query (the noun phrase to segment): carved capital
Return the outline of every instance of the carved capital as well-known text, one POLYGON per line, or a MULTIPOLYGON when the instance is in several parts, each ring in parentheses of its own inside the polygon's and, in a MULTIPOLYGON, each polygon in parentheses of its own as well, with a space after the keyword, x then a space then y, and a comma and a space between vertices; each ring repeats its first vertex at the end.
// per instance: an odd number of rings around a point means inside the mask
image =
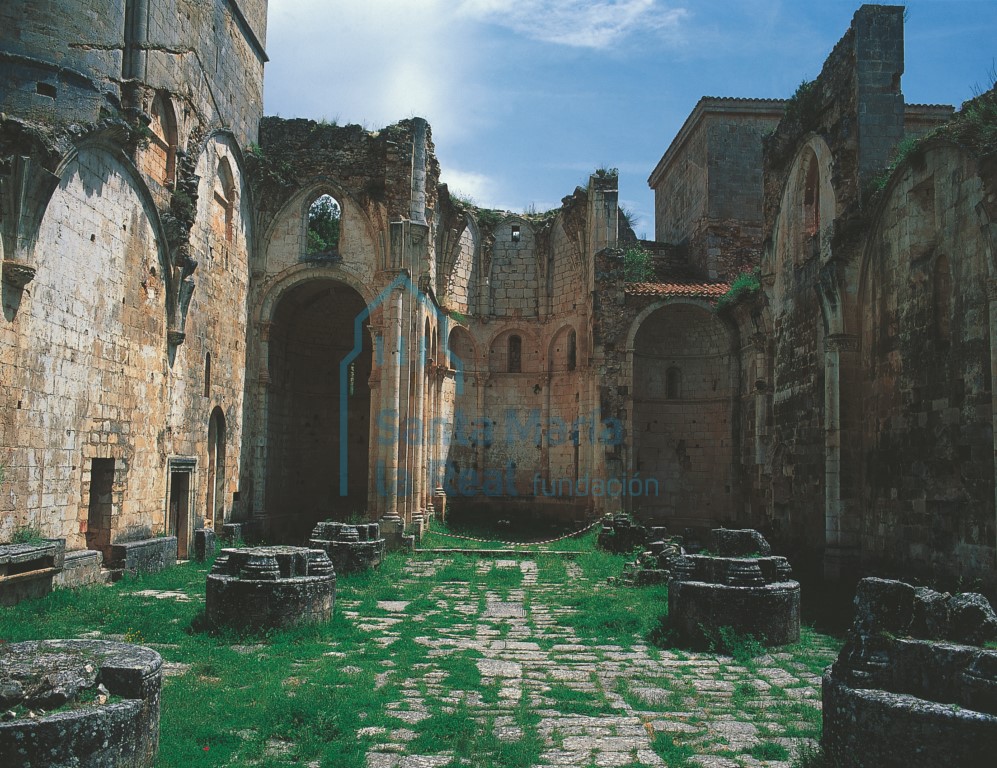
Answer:
POLYGON ((2 277, 3 281, 18 289, 22 289, 35 277, 36 271, 36 267, 24 263, 11 260, 4 260, 2 267, 2 277))
POLYGON ((825 351, 830 352, 857 352, 859 347, 859 340, 858 336, 847 334, 832 334, 825 338, 825 351))
POLYGON ((997 279, 991 279, 993 278, 987 280, 987 297, 990 302, 997 301, 997 279))

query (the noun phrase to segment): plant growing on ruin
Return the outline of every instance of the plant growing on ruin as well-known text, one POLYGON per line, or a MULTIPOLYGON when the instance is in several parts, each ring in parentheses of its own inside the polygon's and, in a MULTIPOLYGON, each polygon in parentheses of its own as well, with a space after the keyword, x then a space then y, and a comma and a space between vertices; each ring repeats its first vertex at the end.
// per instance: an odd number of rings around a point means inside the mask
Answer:
POLYGON ((820 109, 819 89, 816 80, 803 80, 786 103, 784 119, 788 122, 796 122, 804 131, 815 127, 820 109))
POLYGON ((761 284, 760 280, 761 276, 760 268, 756 267, 754 270, 740 274, 735 278, 726 294, 719 299, 717 303, 717 310, 726 306, 731 305, 744 296, 760 292, 761 284))
POLYGON ((634 246, 624 251, 624 281, 629 282, 648 282, 654 279, 654 270, 651 254, 640 246, 634 246))
POLYGON ((21 544, 38 545, 44 542, 45 540, 40 529, 30 526, 23 526, 15 529, 11 537, 10 543, 15 544, 21 544))

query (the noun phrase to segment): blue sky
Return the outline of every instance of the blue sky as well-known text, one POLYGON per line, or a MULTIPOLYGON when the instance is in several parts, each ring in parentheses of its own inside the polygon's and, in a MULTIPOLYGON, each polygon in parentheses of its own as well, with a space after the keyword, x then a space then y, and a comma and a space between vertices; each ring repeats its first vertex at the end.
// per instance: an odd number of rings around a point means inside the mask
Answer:
MULTIPOLYGON (((653 198, 645 180, 701 95, 788 98, 801 80, 816 77, 828 53, 847 28, 858 2, 757 0, 360 0, 348 3, 325 0, 270 0, 265 101, 266 113, 360 124, 372 130, 416 114, 429 119, 445 182, 480 205, 513 210, 554 208, 599 166, 620 169, 620 202, 638 214, 637 234, 653 237, 653 198)), ((907 4, 906 67, 902 85, 907 102, 959 104, 990 84, 997 54, 997 0, 915 0, 907 4)))

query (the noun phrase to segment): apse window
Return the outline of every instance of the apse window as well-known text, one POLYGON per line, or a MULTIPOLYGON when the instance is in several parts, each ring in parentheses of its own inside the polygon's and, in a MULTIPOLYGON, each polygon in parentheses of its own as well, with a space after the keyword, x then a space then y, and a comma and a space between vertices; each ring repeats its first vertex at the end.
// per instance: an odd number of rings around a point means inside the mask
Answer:
POLYGON ((666 380, 665 385, 666 395, 666 399, 673 400, 681 399, 682 379, 681 370, 677 367, 668 367, 666 374, 666 380))
POLYGON ((307 255, 312 256, 328 256, 337 254, 339 249, 342 216, 341 207, 337 200, 330 195, 324 194, 316 199, 309 208, 307 230, 307 255))
POLYGON ((519 225, 513 225, 511 228, 511 239, 513 243, 519 243, 521 240, 521 229, 519 225))
POLYGON ((522 370, 522 344, 521 337, 517 335, 511 335, 508 341, 508 365, 507 369, 509 373, 520 373, 522 370))

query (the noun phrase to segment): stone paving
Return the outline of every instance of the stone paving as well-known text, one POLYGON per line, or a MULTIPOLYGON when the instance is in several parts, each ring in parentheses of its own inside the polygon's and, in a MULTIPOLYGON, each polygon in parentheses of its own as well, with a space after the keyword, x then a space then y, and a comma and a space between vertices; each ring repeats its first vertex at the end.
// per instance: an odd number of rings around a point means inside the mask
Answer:
MULTIPOLYGON (((544 748, 535 768, 566 766, 653 766, 686 765, 719 768, 762 766, 789 768, 791 756, 816 734, 820 703, 820 680, 814 669, 788 653, 772 653, 742 665, 725 656, 658 649, 638 642, 631 647, 586 642, 558 620, 569 609, 557 608, 557 594, 583 578, 580 568, 569 562, 566 584, 538 583, 536 560, 478 560, 479 574, 497 568, 522 570, 522 585, 503 592, 473 591, 470 583, 430 581, 446 560, 409 561, 403 580, 435 583, 429 593, 438 610, 460 613, 445 626, 415 639, 426 648, 426 662, 406 677, 388 660, 376 684, 400 683, 401 699, 387 706, 396 727, 371 727, 358 734, 375 740, 367 755, 367 768, 425 768, 473 762, 455 760, 452 753, 422 754, 410 749, 420 723, 441 707, 448 713, 462 701, 482 726, 490 726, 499 740, 514 741, 524 737, 524 727, 515 716, 525 697, 544 748), (482 680, 479 691, 455 691, 445 684, 447 676, 442 668, 449 656, 472 652, 482 680), (678 745, 674 759, 662 744, 678 745), (497 689, 487 702, 480 691, 497 689), (565 706, 564 700, 583 704, 565 706)), ((406 613, 406 601, 379 601, 375 612, 358 613, 358 603, 341 602, 341 607, 377 644, 388 647, 399 638, 405 622, 424 621, 429 617, 406 613)), ((836 653, 831 640, 819 637, 808 652, 829 663, 836 653)))

